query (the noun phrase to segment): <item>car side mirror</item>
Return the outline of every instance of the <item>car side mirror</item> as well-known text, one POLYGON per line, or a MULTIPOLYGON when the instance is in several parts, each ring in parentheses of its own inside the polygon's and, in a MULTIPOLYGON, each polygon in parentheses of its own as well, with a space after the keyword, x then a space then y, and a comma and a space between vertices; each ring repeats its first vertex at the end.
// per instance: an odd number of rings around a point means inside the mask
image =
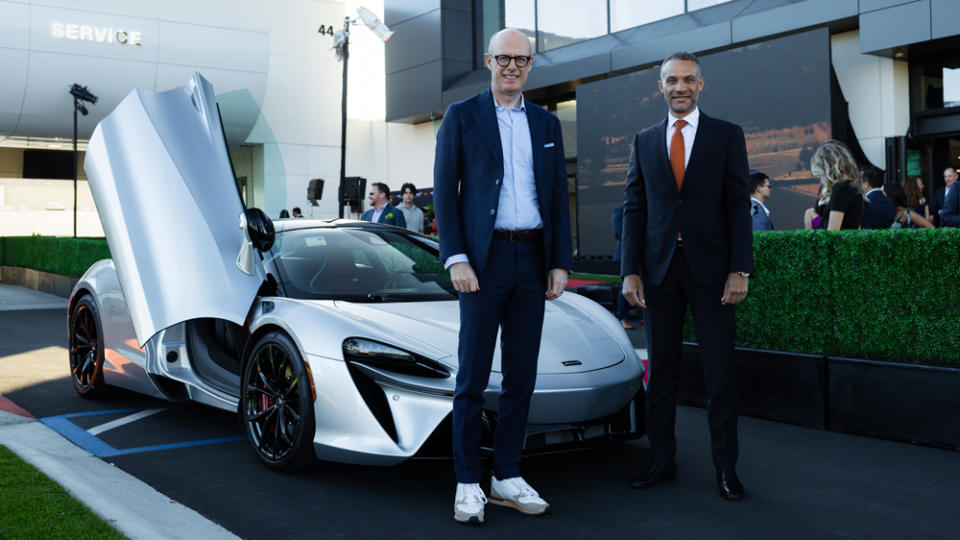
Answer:
POLYGON ((244 233, 244 241, 240 247, 236 262, 238 269, 251 276, 255 273, 257 256, 256 251, 265 252, 271 248, 275 239, 275 230, 272 222, 263 211, 257 208, 251 208, 244 211, 239 217, 239 227, 244 233))
POLYGON ((250 208, 245 211, 247 235, 255 248, 261 252, 267 252, 272 246, 275 239, 275 229, 271 219, 259 208, 250 208))

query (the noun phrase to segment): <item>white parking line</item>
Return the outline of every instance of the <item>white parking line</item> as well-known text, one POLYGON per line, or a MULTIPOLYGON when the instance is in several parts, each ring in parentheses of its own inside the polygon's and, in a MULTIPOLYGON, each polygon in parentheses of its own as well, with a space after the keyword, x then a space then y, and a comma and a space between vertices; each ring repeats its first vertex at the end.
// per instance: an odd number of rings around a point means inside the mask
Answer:
POLYGON ((87 430, 92 435, 97 435, 104 432, 127 424, 149 416, 166 410, 168 408, 157 408, 155 409, 148 409, 96 426, 87 430))
POLYGON ((644 360, 648 358, 646 349, 638 349, 634 349, 641 360, 644 360))

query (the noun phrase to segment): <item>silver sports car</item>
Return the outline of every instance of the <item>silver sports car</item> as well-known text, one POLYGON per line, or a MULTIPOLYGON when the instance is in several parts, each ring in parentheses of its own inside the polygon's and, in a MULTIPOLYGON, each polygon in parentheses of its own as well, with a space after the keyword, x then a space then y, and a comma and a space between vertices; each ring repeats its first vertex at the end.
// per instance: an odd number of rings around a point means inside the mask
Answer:
MULTIPOLYGON (((185 86, 159 94, 135 90, 98 125, 89 143, 85 167, 113 258, 95 263, 78 282, 69 301, 70 366, 76 391, 85 396, 97 396, 110 384, 172 401, 191 400, 238 413, 254 451, 267 466, 292 470, 319 459, 364 464, 393 464, 447 443, 457 365, 459 314, 456 293, 438 258, 438 244, 430 238, 390 226, 343 220, 271 220, 259 209, 244 209, 226 146, 212 86, 197 73, 185 86)), ((643 366, 618 321, 600 305, 571 292, 547 304, 536 388, 531 404, 526 449, 531 451, 643 435, 643 366)), ((495 427, 501 378, 497 356, 486 393, 485 429, 495 427)))

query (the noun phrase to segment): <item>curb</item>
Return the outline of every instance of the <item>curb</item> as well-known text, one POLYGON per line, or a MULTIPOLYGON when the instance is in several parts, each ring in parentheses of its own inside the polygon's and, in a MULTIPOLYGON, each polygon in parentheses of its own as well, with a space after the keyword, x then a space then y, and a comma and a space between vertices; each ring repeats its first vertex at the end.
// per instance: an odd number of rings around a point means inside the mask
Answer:
POLYGON ((150 540, 179 539, 231 540, 239 537, 193 510, 169 498, 148 485, 117 467, 107 463, 74 445, 40 422, 10 413, 0 411, 0 444, 5 446, 58 483, 106 522, 130 538, 150 540))

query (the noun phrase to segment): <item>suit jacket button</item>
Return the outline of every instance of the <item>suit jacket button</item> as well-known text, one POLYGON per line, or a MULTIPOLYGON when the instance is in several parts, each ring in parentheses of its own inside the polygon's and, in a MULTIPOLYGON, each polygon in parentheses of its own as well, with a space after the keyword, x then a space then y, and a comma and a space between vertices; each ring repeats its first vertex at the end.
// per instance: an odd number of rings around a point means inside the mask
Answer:
POLYGON ((678 204, 683 204, 684 201, 681 198, 679 201, 678 199, 678 204))
POLYGON ((495 181, 495 185, 499 185, 500 181, 500 179, 496 179, 495 181))
POLYGON ((494 215, 496 212, 495 208, 490 210, 490 215, 494 215))

